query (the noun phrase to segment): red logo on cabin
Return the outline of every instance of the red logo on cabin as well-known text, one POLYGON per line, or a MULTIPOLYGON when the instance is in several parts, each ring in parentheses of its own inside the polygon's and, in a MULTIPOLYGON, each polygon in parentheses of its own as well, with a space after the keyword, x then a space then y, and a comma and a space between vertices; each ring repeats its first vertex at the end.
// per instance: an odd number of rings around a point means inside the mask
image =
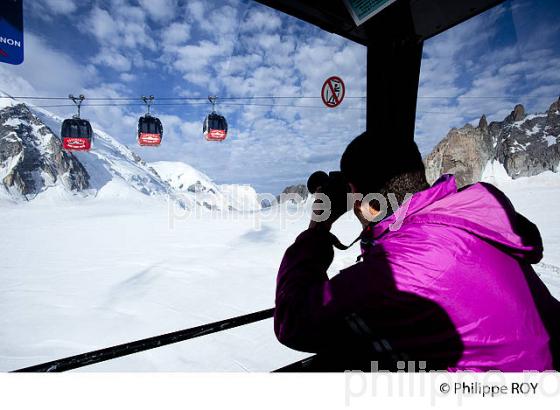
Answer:
POLYGON ((161 136, 160 134, 148 133, 140 133, 138 140, 139 144, 143 146, 156 146, 160 144, 161 142, 161 136))
POLYGON ((84 151, 88 151, 91 147, 91 143, 90 139, 86 138, 64 138, 63 141, 63 147, 65 150, 84 151))
POLYGON ((8 53, 7 54, 4 50, 0 49, 0 56, 4 57, 8 57, 9 56, 8 53))
POLYGON ((226 137, 226 131, 224 130, 210 130, 206 136, 207 140, 212 141, 221 141, 225 139, 226 137))

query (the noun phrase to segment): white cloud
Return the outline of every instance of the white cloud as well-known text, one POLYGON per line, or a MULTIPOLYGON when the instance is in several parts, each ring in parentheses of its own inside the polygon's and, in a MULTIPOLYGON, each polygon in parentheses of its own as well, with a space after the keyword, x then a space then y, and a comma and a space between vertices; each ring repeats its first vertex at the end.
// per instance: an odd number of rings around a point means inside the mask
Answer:
POLYGON ((151 27, 146 21, 146 13, 139 7, 132 6, 124 2, 114 2, 108 10, 97 6, 93 7, 87 18, 88 24, 78 27, 93 36, 98 42, 101 47, 111 46, 116 49, 135 49, 146 48, 151 50, 155 49, 155 43, 151 27))
POLYGON ((115 36, 116 38, 118 32, 117 28, 117 24, 108 11, 95 6, 88 17, 89 24, 85 28, 99 40, 97 41, 111 41, 115 36))
POLYGON ((151 18, 159 22, 166 21, 170 19, 176 14, 177 10, 177 2, 174 0, 139 0, 140 5, 146 10, 147 10, 151 18))
POLYGON ((132 64, 131 60, 118 52, 117 50, 105 49, 92 59, 97 64, 102 64, 113 69, 117 71, 123 72, 128 71, 131 69, 132 64))
POLYGON ((197 0, 192 0, 187 3, 187 15, 200 24, 204 24, 204 18, 205 6, 203 1, 197 0))
POLYGON ((165 46, 172 46, 186 43, 190 37, 190 26, 185 23, 181 23, 175 22, 163 29, 161 36, 162 41, 165 46))
POLYGON ((137 79, 137 76, 133 74, 129 73, 121 73, 119 77, 123 82, 129 82, 133 81, 137 79))
POLYGON ((50 21, 54 18, 61 15, 71 15, 76 12, 78 8, 76 0, 34 0, 32 1, 26 2, 25 7, 34 15, 40 19, 50 21))
POLYGON ((246 33, 255 33, 266 31, 275 31, 280 29, 282 25, 282 20, 277 13, 275 13, 270 10, 262 8, 254 8, 249 11, 243 22, 242 30, 246 33))
POLYGON ((153 66, 155 62, 143 57, 143 50, 156 51, 156 44, 154 37, 154 33, 147 21, 147 14, 142 8, 130 5, 126 0, 116 0, 106 9, 95 5, 91 10, 87 18, 88 25, 79 25, 79 29, 89 34, 96 40, 99 51, 91 60, 93 64, 110 68, 119 71, 129 71, 133 66, 143 68, 153 66))
POLYGON ((45 4, 49 7, 52 12, 58 14, 68 14, 72 13, 76 11, 77 7, 76 3, 72 0, 44 0, 45 4))

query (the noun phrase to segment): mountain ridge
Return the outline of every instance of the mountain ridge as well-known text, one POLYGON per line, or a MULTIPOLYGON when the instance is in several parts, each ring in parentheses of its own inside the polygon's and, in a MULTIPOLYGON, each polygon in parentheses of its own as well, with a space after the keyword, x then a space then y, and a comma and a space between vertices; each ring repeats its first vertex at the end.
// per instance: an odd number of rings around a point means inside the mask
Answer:
POLYGON ((477 126, 467 124, 460 128, 452 128, 424 160, 428 182, 432 183, 443 174, 448 173, 455 174, 459 187, 480 181, 488 163, 496 161, 502 165, 509 176, 513 179, 538 175, 546 171, 558 172, 558 166, 560 162, 560 98, 553 102, 545 113, 527 115, 522 104, 516 105, 511 113, 502 121, 495 121, 488 123, 485 114, 481 117, 477 126))

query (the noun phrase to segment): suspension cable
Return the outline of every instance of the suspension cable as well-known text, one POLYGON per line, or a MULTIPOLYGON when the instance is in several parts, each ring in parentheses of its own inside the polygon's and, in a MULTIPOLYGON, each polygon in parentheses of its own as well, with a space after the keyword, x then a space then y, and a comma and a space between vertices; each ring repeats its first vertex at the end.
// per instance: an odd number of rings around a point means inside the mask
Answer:
MULTIPOLYGON (((283 95, 285 96, 231 96, 219 97, 220 100, 242 100, 265 99, 313 99, 320 100, 321 96, 289 96, 283 95)), ((67 100, 69 97, 59 97, 19 96, 0 96, 0 99, 17 99, 40 100, 67 100)), ((139 97, 88 97, 88 100, 97 101, 137 101, 139 97)), ((208 97, 187 97, 183 96, 173 97, 158 97, 157 100, 197 100, 204 101, 208 100, 208 97)), ((345 99, 366 99, 366 96, 345 96, 345 99)))
MULTIPOLYGON (((289 96, 285 95, 279 96, 270 95, 272 96, 229 96, 219 97, 220 100, 243 100, 266 99, 309 99, 320 100, 320 96, 297 95, 289 96)), ((513 95, 491 96, 425 96, 419 95, 417 99, 505 99, 514 99, 522 97, 513 95)), ((11 99, 46 100, 67 100, 69 97, 45 96, 6 96, 0 96, 0 99, 11 99)), ((137 101, 139 97, 127 97, 119 96, 117 97, 88 97, 88 100, 97 101, 137 101)), ((208 97, 190 96, 168 96, 156 98, 159 100, 198 100, 205 101, 208 97)), ((366 99, 366 96, 345 96, 345 99, 366 99)), ((525 98, 530 96, 522 96, 525 98)), ((551 98, 557 98, 556 96, 551 98)))

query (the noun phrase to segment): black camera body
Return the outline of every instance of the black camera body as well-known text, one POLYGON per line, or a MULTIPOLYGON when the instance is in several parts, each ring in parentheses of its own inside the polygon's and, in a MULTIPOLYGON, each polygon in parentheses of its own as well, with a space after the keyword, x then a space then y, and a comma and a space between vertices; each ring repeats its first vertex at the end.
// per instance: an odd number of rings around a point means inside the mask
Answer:
POLYGON ((347 196, 351 191, 350 187, 343 173, 339 171, 332 171, 327 174, 325 171, 316 171, 308 178, 307 187, 310 193, 314 194, 319 192, 325 195, 330 199, 332 211, 338 214, 345 213, 348 209, 348 205, 347 196))
POLYGON ((319 191, 325 194, 332 199, 329 193, 338 194, 342 193, 345 194, 350 192, 350 188, 347 181, 342 172, 338 171, 332 171, 328 174, 323 171, 316 171, 308 177, 307 188, 312 195, 319 191))

